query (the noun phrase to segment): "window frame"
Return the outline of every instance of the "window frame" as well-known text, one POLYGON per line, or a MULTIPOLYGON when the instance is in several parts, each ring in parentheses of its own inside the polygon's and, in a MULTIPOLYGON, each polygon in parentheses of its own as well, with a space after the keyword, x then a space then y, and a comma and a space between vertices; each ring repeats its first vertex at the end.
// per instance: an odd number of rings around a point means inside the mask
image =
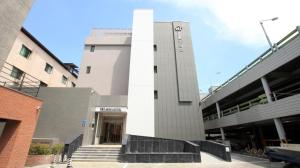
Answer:
POLYGON ((64 75, 62 75, 62 77, 61 82, 66 85, 68 80, 68 78, 64 75))
POLYGON ((158 99, 158 91, 156 90, 154 90, 154 99, 158 99))
POLYGON ((90 74, 91 72, 91 66, 87 66, 86 69, 86 74, 90 74))
POLYGON ((19 55, 20 55, 25 58, 28 59, 32 53, 32 50, 28 48, 28 47, 23 44, 22 43, 21 51, 20 49, 19 55), (24 50, 26 51, 23 51, 24 50))
POLYGON ((155 43, 153 46, 154 51, 157 51, 157 45, 155 43))
POLYGON ((95 45, 91 45, 90 48, 90 52, 95 52, 95 45))
POLYGON ((53 66, 48 63, 46 63, 44 70, 46 73, 51 74, 52 74, 53 70, 53 66), (48 68, 50 68, 50 72, 48 72, 48 68))
POLYGON ((24 75, 24 71, 23 71, 20 69, 14 66, 13 65, 13 69, 11 71, 10 76, 14 78, 15 79, 16 79, 20 80, 23 75, 24 75))

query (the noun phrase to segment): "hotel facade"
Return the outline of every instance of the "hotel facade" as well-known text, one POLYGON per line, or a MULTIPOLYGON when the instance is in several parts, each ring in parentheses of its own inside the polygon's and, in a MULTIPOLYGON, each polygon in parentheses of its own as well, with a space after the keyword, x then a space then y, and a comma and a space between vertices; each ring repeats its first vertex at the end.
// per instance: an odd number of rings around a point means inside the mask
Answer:
POLYGON ((93 29, 86 40, 77 83, 78 88, 42 88, 38 96, 45 101, 34 138, 55 138, 64 142, 83 133, 83 145, 109 143, 121 143, 124 134, 187 140, 204 140, 204 131, 202 113, 199 104, 198 86, 189 23, 185 22, 153 22, 153 10, 134 10, 132 29, 93 29), (63 131, 54 128, 65 128, 63 131))

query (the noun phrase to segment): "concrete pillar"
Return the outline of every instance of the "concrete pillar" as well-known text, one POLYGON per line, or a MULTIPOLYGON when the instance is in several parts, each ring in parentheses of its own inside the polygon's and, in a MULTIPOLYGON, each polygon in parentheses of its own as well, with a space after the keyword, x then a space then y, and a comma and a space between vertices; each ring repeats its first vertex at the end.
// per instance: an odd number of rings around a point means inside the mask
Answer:
POLYGON ((220 128, 220 130, 223 142, 225 139, 225 137, 223 128, 220 128))
MULTIPOLYGON (((221 111, 219 105, 219 104, 220 103, 216 102, 216 107, 219 120, 221 117, 221 111)), ((222 140, 225 140, 225 137, 223 128, 220 128, 221 136, 222 136, 222 140)))
MULTIPOLYGON (((284 141, 286 141, 286 137, 285 133, 281 120, 277 118, 275 118, 273 119, 275 124, 278 135, 281 142, 284 141)), ((268 101, 268 103, 273 102, 271 95, 272 95, 270 88, 267 81, 265 77, 262 77, 261 80, 264 90, 265 93, 268 101)))
POLYGON ((272 95, 270 88, 267 81, 265 77, 262 77, 261 80, 264 90, 265 93, 268 101, 268 103, 273 102, 271 95, 272 95))
POLYGON ((279 138, 281 142, 286 142, 286 136, 285 131, 282 124, 281 120, 277 118, 274 118, 274 122, 276 127, 279 138))
POLYGON ((95 128, 94 126, 95 130, 94 145, 98 145, 99 143, 99 138, 98 134, 99 130, 100 114, 101 113, 95 113, 97 117, 96 120, 96 124, 95 128))
POLYGON ((219 118, 221 118, 221 114, 219 113, 221 113, 220 109, 219 104, 220 103, 216 102, 216 106, 218 117, 219 118))

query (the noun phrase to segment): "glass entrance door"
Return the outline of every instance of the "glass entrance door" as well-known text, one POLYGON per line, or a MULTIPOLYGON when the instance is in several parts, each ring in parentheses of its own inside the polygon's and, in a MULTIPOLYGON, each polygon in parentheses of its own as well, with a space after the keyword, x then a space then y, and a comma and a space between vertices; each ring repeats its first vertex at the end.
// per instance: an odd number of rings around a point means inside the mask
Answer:
POLYGON ((121 143, 122 138, 123 124, 122 119, 121 121, 117 119, 104 119, 103 126, 102 124, 101 138, 100 143, 113 143, 111 144, 117 143, 121 143))

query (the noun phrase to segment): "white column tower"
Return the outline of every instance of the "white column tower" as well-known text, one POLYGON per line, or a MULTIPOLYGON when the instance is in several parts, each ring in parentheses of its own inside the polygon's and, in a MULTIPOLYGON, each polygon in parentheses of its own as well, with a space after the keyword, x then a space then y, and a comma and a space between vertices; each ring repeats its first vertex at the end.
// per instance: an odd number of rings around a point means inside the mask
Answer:
POLYGON ((154 136, 155 131, 154 126, 154 73, 153 69, 154 65, 153 40, 153 10, 135 10, 133 17, 132 36, 131 49, 130 62, 128 94, 128 109, 126 125, 126 134, 148 136, 154 136))

